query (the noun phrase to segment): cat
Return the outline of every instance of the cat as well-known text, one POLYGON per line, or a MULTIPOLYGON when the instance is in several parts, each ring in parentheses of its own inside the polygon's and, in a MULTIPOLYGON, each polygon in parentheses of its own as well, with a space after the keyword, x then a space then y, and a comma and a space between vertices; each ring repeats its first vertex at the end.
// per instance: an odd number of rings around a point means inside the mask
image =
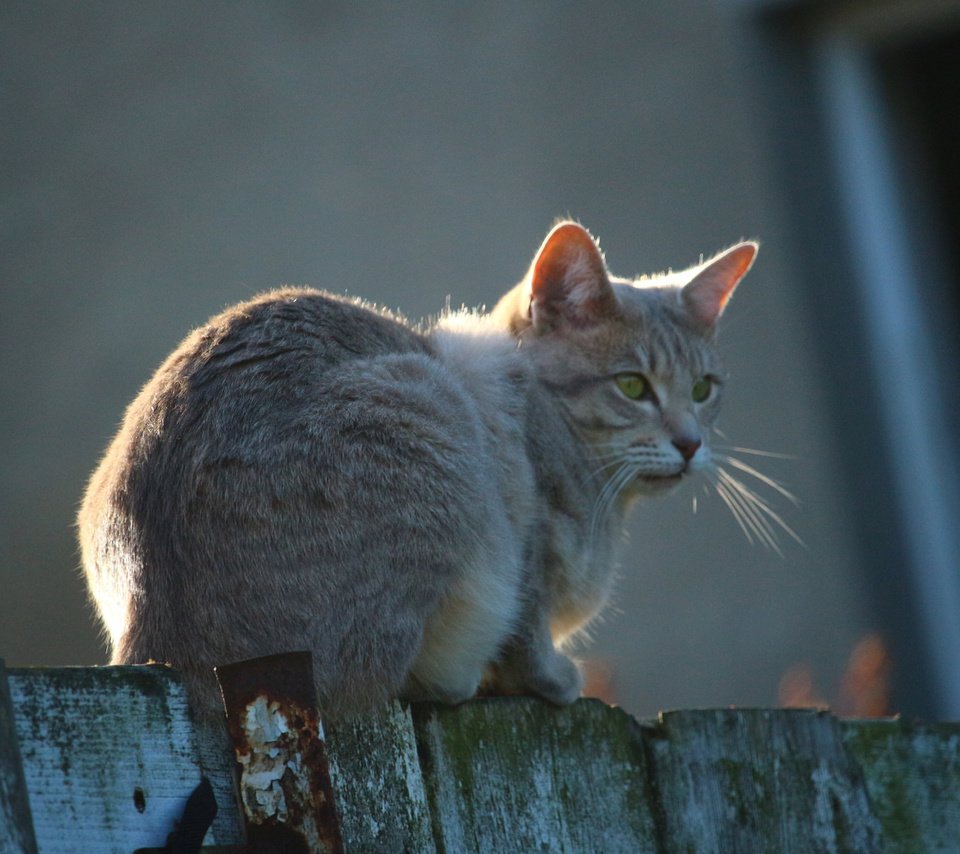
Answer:
POLYGON ((184 672, 196 702, 210 712, 218 706, 212 666, 278 652, 309 648, 313 655, 319 709, 333 720, 397 697, 457 704, 481 692, 533 694, 561 706, 580 696, 582 673, 561 648, 605 607, 614 581, 614 547, 627 509, 638 497, 661 495, 712 464, 708 438, 719 409, 725 376, 714 341, 717 321, 758 251, 756 242, 742 242, 689 270, 632 281, 611 276, 595 239, 578 223, 562 220, 548 233, 525 277, 488 312, 447 312, 425 328, 363 302, 310 289, 279 289, 228 309, 189 335, 166 360, 128 408, 118 433, 90 481, 77 519, 85 577, 112 647, 112 663, 167 662, 184 672))

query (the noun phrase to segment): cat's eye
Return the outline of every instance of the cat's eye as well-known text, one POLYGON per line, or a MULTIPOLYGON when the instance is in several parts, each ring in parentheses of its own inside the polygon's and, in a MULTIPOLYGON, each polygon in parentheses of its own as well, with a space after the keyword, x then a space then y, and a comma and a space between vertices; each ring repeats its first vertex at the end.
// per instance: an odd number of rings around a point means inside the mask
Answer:
POLYGON ((649 395, 649 384, 645 377, 640 374, 634 373, 622 373, 615 377, 616 383, 621 392, 627 397, 634 400, 638 400, 649 395))
POLYGON ((711 378, 707 377, 702 377, 693 384, 691 395, 694 402, 701 403, 708 399, 712 391, 713 385, 711 378))

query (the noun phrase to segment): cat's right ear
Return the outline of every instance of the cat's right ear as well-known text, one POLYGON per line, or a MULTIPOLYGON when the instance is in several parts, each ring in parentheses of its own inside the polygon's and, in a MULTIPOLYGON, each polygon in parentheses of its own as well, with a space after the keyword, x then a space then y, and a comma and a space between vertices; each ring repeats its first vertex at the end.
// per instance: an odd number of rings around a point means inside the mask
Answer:
POLYGON ((574 222, 563 222, 554 227, 548 235, 534 259, 525 282, 529 295, 529 321, 538 333, 566 325, 586 326, 611 316, 618 311, 618 304, 612 289, 604 260, 596 241, 585 228, 574 222))
POLYGON ((759 246, 756 241, 745 241, 734 246, 694 269, 695 276, 682 288, 682 300, 692 318, 703 331, 710 331, 714 327, 739 282, 750 268, 756 256, 759 246))

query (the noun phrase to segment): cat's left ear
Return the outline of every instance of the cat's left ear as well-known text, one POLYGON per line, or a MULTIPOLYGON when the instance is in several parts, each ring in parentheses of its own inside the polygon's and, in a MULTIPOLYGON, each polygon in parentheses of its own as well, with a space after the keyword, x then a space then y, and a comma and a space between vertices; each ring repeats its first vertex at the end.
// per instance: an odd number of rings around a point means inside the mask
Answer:
POLYGON ((692 279, 682 288, 681 299, 698 326, 708 331, 714 327, 739 282, 750 268, 757 254, 759 244, 753 241, 746 241, 733 246, 697 268, 692 279))
POLYGON ((617 313, 618 303, 612 289, 604 260, 595 240, 586 229, 574 222, 562 222, 549 233, 534 260, 527 278, 530 298, 529 317, 535 330, 540 332, 566 325, 586 326, 617 313))

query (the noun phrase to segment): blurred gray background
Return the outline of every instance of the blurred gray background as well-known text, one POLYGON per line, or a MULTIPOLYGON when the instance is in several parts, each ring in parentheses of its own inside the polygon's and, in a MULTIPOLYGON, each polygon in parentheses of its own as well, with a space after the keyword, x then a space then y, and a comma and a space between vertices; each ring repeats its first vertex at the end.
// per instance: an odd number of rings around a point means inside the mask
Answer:
POLYGON ((957 3, 727 2, 322 3, 237 1, 228 3, 6 2, 0 5, 0 366, 0 654, 10 665, 102 663, 106 657, 79 571, 72 522, 85 483, 130 399, 187 331, 232 302, 286 282, 360 295, 418 318, 452 304, 488 305, 520 278, 553 219, 571 214, 598 234, 613 272, 624 275, 682 267, 745 236, 764 241, 758 261, 723 320, 722 340, 731 375, 721 427, 731 444, 790 456, 745 458, 797 494, 799 510, 762 484, 754 484, 806 542, 782 541, 782 556, 747 541, 721 500, 693 488, 636 512, 623 553, 623 578, 614 607, 583 649, 602 693, 640 715, 678 706, 831 702, 842 712, 960 717, 960 602, 957 548, 956 370, 960 16, 957 3))

